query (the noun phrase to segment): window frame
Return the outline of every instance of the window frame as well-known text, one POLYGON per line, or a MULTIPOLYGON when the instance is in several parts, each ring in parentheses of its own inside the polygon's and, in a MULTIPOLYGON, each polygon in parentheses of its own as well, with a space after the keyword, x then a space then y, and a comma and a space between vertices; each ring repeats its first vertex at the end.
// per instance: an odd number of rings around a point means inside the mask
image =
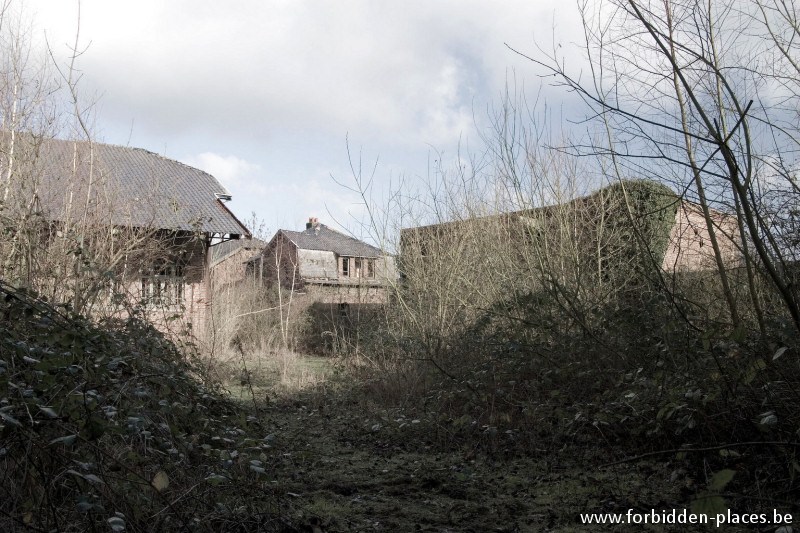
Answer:
POLYGON ((170 307, 183 306, 185 302, 185 289, 186 279, 183 266, 179 264, 167 264, 159 267, 154 265, 146 272, 142 273, 140 280, 140 298, 147 307, 170 307))

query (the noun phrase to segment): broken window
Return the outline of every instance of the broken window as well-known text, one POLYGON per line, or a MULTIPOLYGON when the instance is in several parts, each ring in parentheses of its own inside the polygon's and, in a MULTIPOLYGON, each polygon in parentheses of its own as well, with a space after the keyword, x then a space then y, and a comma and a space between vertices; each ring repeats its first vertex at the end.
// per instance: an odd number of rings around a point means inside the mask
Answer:
POLYGON ((152 267, 149 272, 142 275, 141 282, 141 299, 146 305, 159 306, 178 306, 184 304, 184 291, 185 279, 183 269, 181 265, 174 264, 157 267, 152 267))
POLYGON ((344 277, 348 277, 350 276, 349 269, 349 258, 347 257, 343 257, 342 260, 342 276, 344 277))

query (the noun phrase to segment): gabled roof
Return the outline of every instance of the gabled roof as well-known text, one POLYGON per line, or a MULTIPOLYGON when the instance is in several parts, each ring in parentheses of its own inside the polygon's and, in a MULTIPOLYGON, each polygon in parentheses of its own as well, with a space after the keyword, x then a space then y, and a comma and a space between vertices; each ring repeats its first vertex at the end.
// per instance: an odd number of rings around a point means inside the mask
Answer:
POLYGON ((300 249, 327 251, 331 251, 340 256, 375 258, 383 256, 381 250, 364 242, 332 229, 322 223, 318 223, 302 232, 283 230, 278 231, 282 233, 300 249))
POLYGON ((249 235, 248 231, 221 201, 220 197, 230 197, 229 193, 211 174, 142 149, 81 141, 74 142, 55 139, 43 139, 31 163, 38 178, 38 190, 42 212, 53 220, 69 219, 69 211, 75 204, 83 208, 87 197, 91 199, 91 208, 102 215, 104 222, 117 225, 173 230, 197 230, 208 233, 249 235))

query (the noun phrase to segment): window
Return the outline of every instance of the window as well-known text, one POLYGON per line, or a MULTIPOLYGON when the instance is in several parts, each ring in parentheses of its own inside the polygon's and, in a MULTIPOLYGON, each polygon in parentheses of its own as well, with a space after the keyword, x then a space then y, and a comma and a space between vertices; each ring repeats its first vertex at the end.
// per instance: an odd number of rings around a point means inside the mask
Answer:
POLYGON ((143 275, 141 281, 141 299, 145 304, 155 306, 176 306, 184 304, 184 288, 185 280, 182 266, 178 265, 167 265, 160 268, 156 267, 151 268, 150 272, 143 275))
POLYGON ((342 277, 365 278, 375 278, 375 259, 361 258, 342 257, 342 266, 341 273, 342 277))

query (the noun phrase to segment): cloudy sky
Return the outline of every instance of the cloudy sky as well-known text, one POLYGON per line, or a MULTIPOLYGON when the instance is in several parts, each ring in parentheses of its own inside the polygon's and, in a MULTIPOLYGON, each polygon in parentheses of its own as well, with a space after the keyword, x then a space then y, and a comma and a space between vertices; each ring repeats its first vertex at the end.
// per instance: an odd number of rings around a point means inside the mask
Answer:
POLYGON ((97 98, 95 136, 103 142, 144 148, 213 173, 234 195, 230 207, 244 220, 254 212, 271 230, 301 228, 310 215, 349 227, 362 214, 358 196, 335 183, 352 184, 347 148, 369 168, 376 164, 375 181, 378 192, 391 180, 426 180, 431 159, 456 156, 457 147, 477 144, 481 120, 500 96, 509 78, 536 89, 540 82, 530 64, 505 46, 535 54, 535 42, 548 46, 578 39, 576 9, 572 2, 518 0, 508 1, 352 1, 240 0, 233 2, 194 0, 80 1, 80 19, 77 0, 28 0, 26 6, 36 35, 44 35, 56 54, 63 58, 79 27, 80 46, 87 49, 77 64, 83 76, 79 85, 86 101, 97 98))

